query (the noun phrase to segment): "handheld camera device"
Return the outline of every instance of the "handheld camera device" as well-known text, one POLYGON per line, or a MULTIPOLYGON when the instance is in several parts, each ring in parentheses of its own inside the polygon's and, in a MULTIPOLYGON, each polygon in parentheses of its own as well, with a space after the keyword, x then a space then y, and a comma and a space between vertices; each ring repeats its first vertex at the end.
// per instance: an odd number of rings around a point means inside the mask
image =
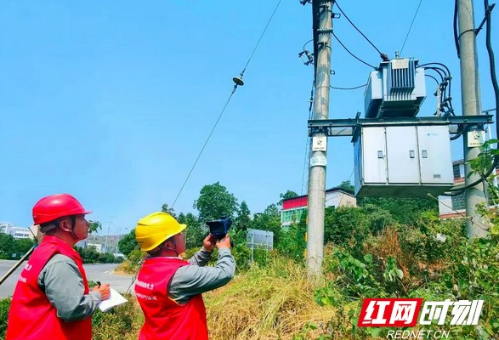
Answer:
POLYGON ((219 240, 223 239, 228 232, 231 227, 232 223, 232 221, 230 217, 222 217, 221 219, 206 222, 210 230, 210 233, 216 237, 218 241, 219 240))

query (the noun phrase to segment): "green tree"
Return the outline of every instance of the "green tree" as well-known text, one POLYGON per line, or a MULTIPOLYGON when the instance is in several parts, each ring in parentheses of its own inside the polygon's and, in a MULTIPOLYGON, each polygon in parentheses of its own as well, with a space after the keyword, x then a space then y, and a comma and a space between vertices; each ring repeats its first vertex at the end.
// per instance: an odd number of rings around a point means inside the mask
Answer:
POLYGON ((11 302, 11 298, 6 298, 4 299, 0 299, 0 339, 4 339, 6 331, 7 325, 8 316, 11 302))
POLYGON ((325 212, 324 231, 324 237, 325 243, 332 242, 339 245, 343 244, 353 238, 360 244, 362 239, 371 233, 376 235, 382 230, 387 227, 394 224, 394 219, 388 211, 374 205, 367 205, 361 208, 345 207, 338 207, 340 208, 330 207, 326 208, 325 212))
POLYGON ((336 244, 344 244, 352 237, 364 236, 368 231, 368 226, 367 218, 361 208, 339 207, 340 208, 330 207, 325 208, 324 233, 324 239, 325 243, 332 242, 336 244))
POLYGON ((101 254, 97 251, 95 247, 91 246, 84 248, 77 247, 76 249, 82 258, 83 262, 86 263, 95 263, 99 262, 99 258, 101 254))
POLYGON ((15 240, 12 235, 0 233, 0 258, 5 259, 10 259, 13 253, 14 254, 15 252, 15 240))
POLYGON ((414 225, 417 221, 421 213, 425 211, 438 212, 438 201, 433 198, 393 198, 371 197, 359 199, 357 203, 361 207, 372 205, 377 206, 382 209, 388 211, 395 221, 407 225, 414 225))
POLYGON ((246 244, 247 234, 248 234, 248 230, 251 226, 251 222, 252 222, 250 217, 251 213, 246 202, 242 200, 240 207, 237 212, 237 217, 235 218, 233 230, 231 236, 234 240, 234 244, 242 245, 246 244))
POLYGON ((235 225, 237 229, 243 231, 247 231, 247 230, 251 223, 251 219, 250 217, 251 213, 247 204, 245 201, 242 201, 239 210, 238 208, 237 216, 235 220, 235 225))
POLYGON ((265 210, 264 209, 264 214, 275 217, 279 217, 280 219, 280 215, 279 210, 276 204, 272 204, 268 206, 267 206, 265 210))
POLYGON ((130 231, 130 233, 121 238, 118 243, 118 248, 121 253, 128 257, 131 252, 135 249, 138 248, 138 244, 135 237, 135 229, 134 229, 130 231))
POLYGON ((349 192, 354 192, 354 187, 351 182, 352 181, 348 180, 346 181, 342 181, 340 185, 336 187, 343 189, 349 192))
POLYGON ((89 220, 89 234, 93 233, 97 233, 98 231, 102 230, 102 225, 99 221, 95 221, 89 220))
POLYGON ((203 239, 207 233, 207 229, 203 229, 201 222, 191 213, 184 214, 180 213, 178 217, 178 222, 182 224, 186 224, 187 228, 185 229, 186 239, 186 245, 187 249, 196 248, 201 247, 203 239))
POLYGON ((24 239, 17 239, 15 240, 15 244, 14 246, 15 252, 19 258, 21 257, 29 251, 34 245, 34 241, 28 238, 24 239))
POLYGON ((228 216, 233 217, 238 208, 237 200, 232 193, 228 192, 227 188, 218 182, 210 185, 206 185, 201 189, 199 198, 194 203, 193 207, 199 211, 199 221, 207 221, 217 219, 223 216, 228 216))
POLYGON ((304 262, 304 251, 306 247, 305 235, 307 231, 307 226, 306 222, 307 216, 307 209, 301 214, 299 223, 293 223, 287 228, 281 229, 280 234, 279 242, 276 246, 279 252, 293 259, 298 262, 304 262))
POLYGON ((255 214, 254 218, 251 224, 251 228, 256 229, 270 231, 274 232, 274 248, 278 243, 280 238, 281 232, 281 224, 279 212, 277 208, 276 204, 270 204, 264 211, 264 213, 259 213, 255 214))
POLYGON ((169 214, 175 218, 176 218, 176 215, 173 208, 168 207, 168 204, 164 203, 161 208, 161 211, 169 214))
POLYGON ((282 206, 284 200, 300 196, 295 192, 290 190, 287 190, 283 195, 281 192, 280 197, 280 201, 278 203, 279 206, 282 206))

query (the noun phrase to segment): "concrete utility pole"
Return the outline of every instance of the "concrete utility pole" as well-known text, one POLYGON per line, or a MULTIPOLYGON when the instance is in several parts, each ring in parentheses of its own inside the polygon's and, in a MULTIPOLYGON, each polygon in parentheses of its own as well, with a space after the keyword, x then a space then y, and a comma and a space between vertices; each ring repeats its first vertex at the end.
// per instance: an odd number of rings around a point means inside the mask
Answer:
MULTIPOLYGON (((314 134, 310 155, 308 197, 307 251, 306 256, 309 277, 321 277, 322 271, 324 232, 325 188, 326 179, 327 151, 327 135, 324 133, 314 134)), ((314 41, 316 53, 315 58, 315 86, 314 115, 314 120, 324 119, 328 119, 329 111, 330 77, 330 72, 332 20, 332 1, 314 1, 313 6, 314 21, 318 10, 319 20, 318 25, 314 34, 315 41, 314 41)))
MULTIPOLYGON (((481 114, 481 102, 477 55, 476 50, 476 36, 475 32, 473 2, 472 0, 458 0, 459 37, 460 53, 461 86, 462 98, 462 110, 464 116, 481 114)), ((469 238, 486 237, 488 233, 486 225, 480 215, 476 214, 476 205, 480 203, 487 203, 483 182, 482 182, 466 190, 466 198, 467 232, 469 238)), ((469 138, 468 133, 473 133, 473 129, 463 134, 464 146, 463 144, 465 167, 465 183, 466 185, 479 179, 479 175, 468 176, 471 169, 468 163, 472 159, 476 158, 480 151, 480 147, 469 147, 469 138)))

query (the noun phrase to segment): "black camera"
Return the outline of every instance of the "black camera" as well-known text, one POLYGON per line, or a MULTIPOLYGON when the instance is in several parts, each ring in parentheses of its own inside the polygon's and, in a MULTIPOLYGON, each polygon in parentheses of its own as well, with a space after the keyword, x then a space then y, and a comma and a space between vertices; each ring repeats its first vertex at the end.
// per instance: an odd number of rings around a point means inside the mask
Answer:
POLYGON ((215 236, 217 240, 219 240, 223 239, 228 232, 232 225, 232 221, 230 217, 222 217, 221 219, 206 222, 210 230, 210 233, 215 236))

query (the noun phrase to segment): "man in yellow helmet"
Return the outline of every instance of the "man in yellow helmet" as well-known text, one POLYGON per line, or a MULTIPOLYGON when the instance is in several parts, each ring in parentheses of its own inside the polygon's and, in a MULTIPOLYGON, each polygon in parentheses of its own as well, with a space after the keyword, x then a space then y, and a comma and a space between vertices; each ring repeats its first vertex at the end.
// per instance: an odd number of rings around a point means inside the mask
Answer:
POLYGON ((135 232, 136 238, 142 250, 148 253, 135 283, 135 293, 145 316, 145 321, 139 336, 140 340, 172 339, 179 340, 208 340, 205 306, 201 294, 225 285, 234 277, 235 267, 235 261, 231 253, 231 246, 228 234, 219 241, 211 234, 204 239, 202 248, 187 262, 178 257, 186 250, 185 238, 182 232, 187 226, 180 224, 169 214, 162 212, 158 212, 149 215, 139 220, 135 232), (210 258, 215 245, 219 249, 218 261, 215 267, 204 267, 210 258))

